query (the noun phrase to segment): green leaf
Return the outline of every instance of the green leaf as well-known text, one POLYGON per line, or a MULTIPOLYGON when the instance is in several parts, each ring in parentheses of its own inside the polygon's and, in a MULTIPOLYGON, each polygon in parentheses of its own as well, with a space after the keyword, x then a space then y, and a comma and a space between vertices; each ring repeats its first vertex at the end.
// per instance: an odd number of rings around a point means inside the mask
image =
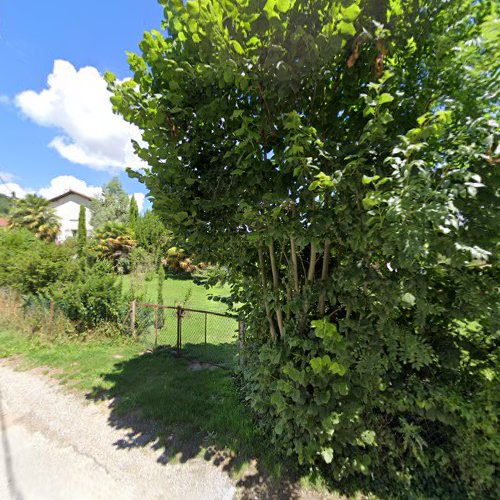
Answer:
POLYGON ((379 205, 379 200, 372 197, 373 196, 368 196, 364 198, 363 197, 362 203, 365 210, 369 210, 379 205))
POLYGON ((405 304, 409 306, 413 306, 415 303, 416 299, 414 295, 408 292, 407 292, 401 297, 401 301, 405 304))
POLYGON ((285 13, 290 9, 291 5, 291 0, 276 0, 276 6, 279 11, 283 13, 285 13))
POLYGON ((334 452, 332 448, 325 448, 321 451, 321 455, 326 464, 330 464, 333 460, 333 458, 334 452))
POLYGON ((338 29, 341 34, 350 36, 354 36, 356 33, 355 27, 352 23, 348 23, 344 21, 341 21, 338 26, 338 29))
POLYGON ((337 374, 341 376, 345 375, 347 371, 347 368, 341 364, 335 361, 335 362, 332 363, 330 367, 330 371, 335 374, 337 374))
POLYGON ((321 372, 323 364, 323 362, 321 358, 314 358, 310 360, 310 365, 313 370, 313 372, 317 374, 317 373, 321 372))
POLYGON ((199 9, 198 0, 189 0, 186 5, 187 7, 188 13, 192 16, 194 16, 198 14, 199 13, 199 9))
POLYGON ((279 18, 278 14, 275 12, 274 8, 276 4, 276 0, 267 0, 263 10, 266 12, 268 18, 270 19, 275 18, 279 18))
POLYGON ((346 396, 349 392, 349 387, 346 382, 342 382, 340 383, 336 383, 334 387, 341 396, 346 396))
POLYGON ((375 440, 376 434, 373 430, 367 430, 363 432, 362 431, 361 437, 362 441, 367 444, 371 445, 375 444, 375 440))
POLYGON ((361 11, 360 7, 355 3, 354 3, 349 6, 350 7, 344 8, 342 10, 342 16, 344 20, 352 22, 353 21, 358 17, 361 11))
POLYGON ((104 77, 105 81, 109 84, 111 84, 116 81, 116 76, 112 73, 108 71, 106 71, 104 75, 104 77))
POLYGON ((364 175, 363 175, 362 179, 362 183, 366 185, 376 181, 381 178, 377 175, 371 177, 364 175))
POLYGON ((239 55, 243 55, 244 54, 244 50, 240 43, 238 41, 234 40, 232 42, 233 47, 235 50, 239 55))
POLYGON ((395 98, 391 95, 387 93, 384 93, 379 96, 378 96, 377 100, 379 105, 382 105, 386 103, 392 102, 394 99, 395 98))

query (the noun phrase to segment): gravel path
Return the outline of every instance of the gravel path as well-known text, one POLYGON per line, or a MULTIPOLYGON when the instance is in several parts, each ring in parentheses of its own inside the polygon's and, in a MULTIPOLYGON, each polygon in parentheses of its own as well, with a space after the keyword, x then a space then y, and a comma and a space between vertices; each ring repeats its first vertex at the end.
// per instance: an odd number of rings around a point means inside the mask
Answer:
POLYGON ((108 426, 109 411, 105 404, 86 403, 76 396, 68 393, 53 380, 36 372, 17 372, 3 360, 0 360, 0 499, 31 500, 124 499, 232 499, 237 491, 226 474, 220 469, 200 459, 194 459, 185 463, 161 465, 158 461, 160 452, 153 447, 121 449, 115 445, 125 438, 128 429, 117 429, 108 426))

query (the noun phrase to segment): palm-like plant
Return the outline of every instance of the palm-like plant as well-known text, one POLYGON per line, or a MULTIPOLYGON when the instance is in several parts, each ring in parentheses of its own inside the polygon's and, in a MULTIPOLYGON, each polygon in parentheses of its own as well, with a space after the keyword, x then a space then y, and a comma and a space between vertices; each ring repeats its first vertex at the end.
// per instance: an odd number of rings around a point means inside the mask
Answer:
POLYGON ((98 257, 110 260, 116 263, 120 258, 126 258, 136 243, 132 238, 131 229, 123 224, 119 223, 111 222, 96 230, 94 235, 96 244, 95 242, 94 250, 98 257))
POLYGON ((54 241, 60 230, 60 222, 54 210, 46 199, 34 194, 28 194, 25 198, 17 201, 11 209, 9 214, 10 222, 10 227, 16 228, 20 227, 24 227, 30 230, 39 238, 46 241, 54 241))

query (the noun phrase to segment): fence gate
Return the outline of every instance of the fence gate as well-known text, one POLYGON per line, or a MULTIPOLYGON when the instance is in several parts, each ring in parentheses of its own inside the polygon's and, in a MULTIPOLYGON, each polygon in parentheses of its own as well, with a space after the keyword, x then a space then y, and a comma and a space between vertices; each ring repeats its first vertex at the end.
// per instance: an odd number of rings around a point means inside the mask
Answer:
POLYGON ((201 361, 232 367, 236 361, 238 350, 243 341, 244 329, 235 317, 231 315, 209 311, 187 308, 180 306, 176 307, 133 301, 130 310, 130 328, 132 333, 146 348, 153 349, 165 347, 201 361))

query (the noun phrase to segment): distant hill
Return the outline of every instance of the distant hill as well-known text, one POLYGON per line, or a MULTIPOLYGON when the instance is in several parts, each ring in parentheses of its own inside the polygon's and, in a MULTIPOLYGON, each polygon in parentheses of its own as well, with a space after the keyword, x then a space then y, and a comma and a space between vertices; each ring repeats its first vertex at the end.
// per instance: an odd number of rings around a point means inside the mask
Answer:
POLYGON ((13 202, 12 198, 9 197, 3 194, 0 194, 0 215, 5 215, 8 213, 13 202))

